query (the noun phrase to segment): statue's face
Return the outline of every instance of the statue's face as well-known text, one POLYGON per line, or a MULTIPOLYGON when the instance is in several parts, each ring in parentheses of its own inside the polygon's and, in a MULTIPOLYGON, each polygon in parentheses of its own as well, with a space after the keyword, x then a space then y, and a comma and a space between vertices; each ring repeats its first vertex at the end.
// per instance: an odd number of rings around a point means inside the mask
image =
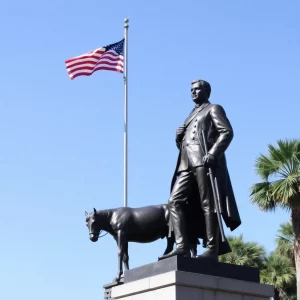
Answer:
POLYGON ((202 102, 207 101, 207 93, 203 86, 200 82, 195 82, 197 83, 193 83, 191 89, 191 94, 192 98, 195 103, 204 103, 202 102))
POLYGON ((92 242, 96 242, 98 240, 99 236, 99 231, 94 213, 90 213, 92 214, 86 214, 86 226, 88 227, 89 231, 89 235, 90 239, 92 242))

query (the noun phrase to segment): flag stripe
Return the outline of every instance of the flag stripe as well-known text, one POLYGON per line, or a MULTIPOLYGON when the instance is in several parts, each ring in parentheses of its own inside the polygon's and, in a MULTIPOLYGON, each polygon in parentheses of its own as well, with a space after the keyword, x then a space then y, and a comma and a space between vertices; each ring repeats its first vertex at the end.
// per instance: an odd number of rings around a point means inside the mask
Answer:
POLYGON ((86 73, 91 74, 96 71, 99 70, 109 68, 107 69, 113 70, 117 70, 122 71, 122 68, 120 67, 113 67, 105 65, 100 65, 102 66, 98 66, 98 67, 91 70, 84 68, 86 69, 83 69, 72 72, 70 73, 72 74, 69 74, 74 76, 81 72, 82 72, 86 73))
POLYGON ((102 70, 116 71, 117 72, 123 73, 123 63, 124 59, 123 54, 123 40, 121 42, 103 47, 78 56, 65 61, 66 67, 68 73, 70 78, 73 79, 79 76, 88 76, 92 75, 95 71, 102 70))
POLYGON ((69 71, 67 72, 71 75, 72 74, 74 75, 80 72, 81 71, 88 72, 92 72, 99 69, 99 68, 106 67, 114 69, 118 69, 122 71, 123 70, 123 66, 113 66, 106 64, 101 64, 96 67, 92 68, 87 67, 79 68, 75 70, 69 71))
POLYGON ((76 75, 70 75, 70 77, 72 80, 79 76, 89 76, 93 74, 95 71, 102 70, 116 71, 117 72, 123 73, 123 69, 122 71, 114 68, 104 67, 102 67, 96 70, 94 70, 94 72, 86 72, 82 71, 81 73, 77 73, 76 75))
POLYGON ((97 58, 98 58, 105 52, 105 48, 100 48, 93 51, 89 52, 85 54, 79 56, 66 60, 66 63, 76 60, 80 58, 86 58, 93 57, 93 56, 97 58))
POLYGON ((100 62, 110 62, 114 64, 119 63, 119 64, 123 64, 123 60, 117 59, 113 59, 103 58, 103 59, 95 61, 93 60, 86 60, 75 63, 68 65, 67 64, 67 69, 72 69, 74 67, 86 64, 95 65, 99 63, 100 62))
MULTIPOLYGON (((71 62, 70 63, 66 63, 66 66, 69 67, 80 64, 81 63, 97 63, 99 60, 99 58, 85 58, 83 59, 81 58, 71 62)), ((102 55, 101 60, 108 59, 106 60, 115 61, 123 61, 123 57, 118 55, 112 55, 112 53, 106 53, 102 55)))
POLYGON ((111 66, 106 64, 102 64, 94 68, 87 68, 89 67, 79 68, 75 70, 69 71, 68 70, 69 75, 75 75, 81 72, 89 73, 93 73, 94 71, 101 70, 101 68, 109 68, 114 70, 118 70, 122 72, 123 71, 123 67, 121 66, 111 66))
POLYGON ((120 62, 116 64, 114 63, 103 61, 104 62, 100 62, 95 65, 96 64, 80 64, 79 66, 75 66, 68 68, 67 67, 68 72, 72 72, 78 70, 78 69, 82 69, 86 68, 89 69, 93 69, 99 66, 100 65, 107 65, 112 67, 117 66, 123 67, 123 63, 120 63, 120 62))

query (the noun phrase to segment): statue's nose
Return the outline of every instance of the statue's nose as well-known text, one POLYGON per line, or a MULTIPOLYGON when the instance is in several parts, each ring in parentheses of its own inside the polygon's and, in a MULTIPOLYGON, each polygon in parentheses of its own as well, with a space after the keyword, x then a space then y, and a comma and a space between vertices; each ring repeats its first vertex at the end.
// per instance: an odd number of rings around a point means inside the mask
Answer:
POLYGON ((98 240, 98 237, 94 234, 90 234, 90 240, 94 242, 98 240))

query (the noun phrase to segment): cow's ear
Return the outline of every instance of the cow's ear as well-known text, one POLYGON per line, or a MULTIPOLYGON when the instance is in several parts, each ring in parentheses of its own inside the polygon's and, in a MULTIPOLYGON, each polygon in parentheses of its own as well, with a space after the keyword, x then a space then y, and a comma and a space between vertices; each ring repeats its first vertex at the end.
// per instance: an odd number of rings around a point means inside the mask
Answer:
POLYGON ((85 215, 87 218, 88 214, 85 210, 85 215))
POLYGON ((97 212, 95 208, 93 208, 95 215, 96 213, 97 212))

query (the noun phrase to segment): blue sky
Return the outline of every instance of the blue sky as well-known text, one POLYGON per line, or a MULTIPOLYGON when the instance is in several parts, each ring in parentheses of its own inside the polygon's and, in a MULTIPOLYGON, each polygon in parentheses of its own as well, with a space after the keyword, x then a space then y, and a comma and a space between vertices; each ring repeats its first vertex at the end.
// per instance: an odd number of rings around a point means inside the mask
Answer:
MULTIPOLYGON (((274 143, 280 138, 298 138, 299 134, 300 23, 299 16, 300 5, 298 1, 205 1, 93 1, 11 1, 1 2, 0 16, 1 62, 0 119, 1 146, 0 151, 0 231, 1 241, 0 264, 0 298, 9 300, 96 299, 103 297, 102 285, 111 281, 117 272, 117 248, 112 237, 107 236, 96 243, 89 242, 83 211, 118 207, 123 205, 123 76, 114 72, 100 71, 89 77, 80 77, 72 81, 68 78, 64 63, 66 59, 123 39, 123 18, 130 18, 129 39, 129 205, 135 207, 168 202, 170 182, 178 154, 174 141, 176 128, 182 124, 193 105, 190 95, 190 81, 197 78, 207 79, 212 85, 211 102, 222 104, 235 131, 235 137, 227 152, 229 169, 243 224, 232 234, 237 235, 242 233, 246 241, 256 241, 270 251, 274 248, 274 240, 279 224, 289 219, 288 212, 265 213, 249 203, 249 187, 258 180, 253 168, 254 162, 259 153, 266 153, 267 144, 274 143)), ((166 241, 161 240, 151 244, 129 244, 131 267, 153 262, 163 253, 166 241)))

